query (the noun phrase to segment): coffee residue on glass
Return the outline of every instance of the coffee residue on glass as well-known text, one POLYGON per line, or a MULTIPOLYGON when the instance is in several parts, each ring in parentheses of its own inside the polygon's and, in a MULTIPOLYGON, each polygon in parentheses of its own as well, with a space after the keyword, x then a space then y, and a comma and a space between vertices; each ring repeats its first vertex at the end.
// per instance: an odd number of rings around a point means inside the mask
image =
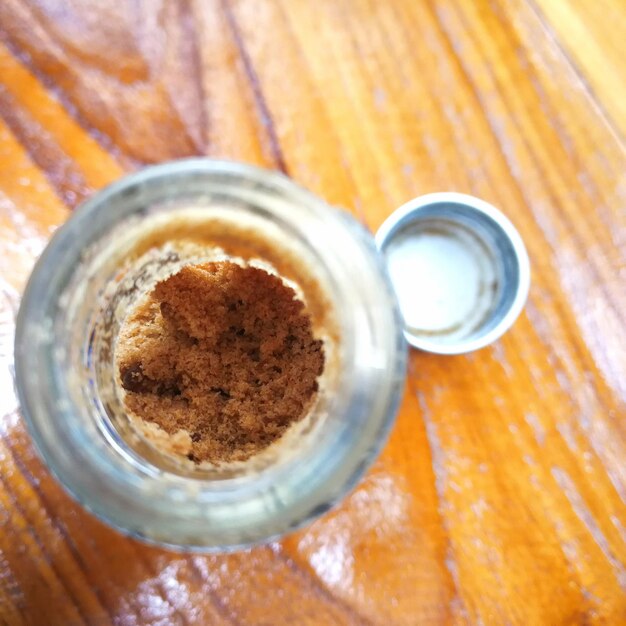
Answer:
POLYGON ((148 430, 165 431, 176 444, 171 451, 185 455, 196 464, 205 461, 215 464, 246 460, 279 439, 290 426, 305 417, 318 392, 318 378, 324 370, 325 358, 322 340, 314 338, 310 315, 295 291, 278 276, 259 268, 227 261, 219 261, 186 266, 161 282, 134 307, 121 326, 116 348, 116 359, 126 410, 145 424, 148 430))

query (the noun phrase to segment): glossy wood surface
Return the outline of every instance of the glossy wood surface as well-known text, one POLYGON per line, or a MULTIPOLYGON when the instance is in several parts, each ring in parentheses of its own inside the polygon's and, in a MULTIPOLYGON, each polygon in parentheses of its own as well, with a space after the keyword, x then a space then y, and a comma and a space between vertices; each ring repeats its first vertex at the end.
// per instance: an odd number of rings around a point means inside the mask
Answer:
POLYGON ((96 0, 1 0, 0 11, 0 623, 12 625, 120 624, 300 625, 535 624, 626 624, 626 30, 626 3, 620 0, 175 0, 101 2, 96 0), (404 402, 384 453, 360 485, 336 510, 281 542, 228 556, 176 555, 125 539, 83 511, 57 484, 36 456, 13 396, 11 373, 14 316, 29 270, 52 232, 84 197, 142 164, 193 154, 232 158, 281 170, 330 202, 350 209, 374 231, 393 208, 421 193, 450 189, 475 194, 501 207, 521 231, 532 261, 533 282, 527 307, 513 329, 497 344, 467 356, 443 357, 412 352, 404 402))

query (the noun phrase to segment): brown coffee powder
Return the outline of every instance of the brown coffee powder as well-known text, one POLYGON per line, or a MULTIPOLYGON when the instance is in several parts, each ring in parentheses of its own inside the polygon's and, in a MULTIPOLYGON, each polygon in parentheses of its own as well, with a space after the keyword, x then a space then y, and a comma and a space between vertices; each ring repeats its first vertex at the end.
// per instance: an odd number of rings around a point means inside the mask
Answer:
POLYGON ((262 450, 281 436, 291 424, 304 417, 318 389, 317 379, 324 369, 323 341, 314 338, 310 319, 295 292, 278 277, 258 268, 227 262, 212 262, 200 265, 189 265, 160 283, 127 317, 120 332, 116 350, 116 357, 127 410, 145 422, 155 424, 172 436, 182 430, 188 432, 191 440, 188 458, 196 462, 208 461, 216 464, 246 459, 262 450))

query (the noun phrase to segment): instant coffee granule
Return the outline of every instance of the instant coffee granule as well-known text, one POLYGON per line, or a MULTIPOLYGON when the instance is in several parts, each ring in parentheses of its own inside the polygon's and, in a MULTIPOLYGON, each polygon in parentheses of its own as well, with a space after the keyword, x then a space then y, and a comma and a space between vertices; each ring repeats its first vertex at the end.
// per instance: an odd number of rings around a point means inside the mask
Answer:
POLYGON ((209 461, 214 464, 244 460, 261 451, 281 436, 290 425, 304 417, 314 401, 325 360, 322 341, 314 337, 310 318, 303 303, 292 289, 277 276, 258 268, 229 262, 211 262, 198 265, 189 265, 158 284, 128 316, 121 328, 116 348, 116 359, 127 411, 147 424, 155 424, 172 437, 188 432, 184 453, 193 462, 209 461))

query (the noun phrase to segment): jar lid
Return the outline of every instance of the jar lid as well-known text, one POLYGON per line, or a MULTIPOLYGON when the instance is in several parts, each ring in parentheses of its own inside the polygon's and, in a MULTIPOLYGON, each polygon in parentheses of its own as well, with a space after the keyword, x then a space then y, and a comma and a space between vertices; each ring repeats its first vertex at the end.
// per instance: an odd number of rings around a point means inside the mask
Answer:
POLYGON ((376 245, 382 254, 404 318, 404 335, 410 344, 422 350, 442 354, 460 354, 479 349, 495 341, 512 325, 524 306, 530 283, 530 272, 528 256, 521 237, 510 221, 493 206, 475 197, 459 193, 445 192, 416 197, 393 212, 376 233, 376 245))

